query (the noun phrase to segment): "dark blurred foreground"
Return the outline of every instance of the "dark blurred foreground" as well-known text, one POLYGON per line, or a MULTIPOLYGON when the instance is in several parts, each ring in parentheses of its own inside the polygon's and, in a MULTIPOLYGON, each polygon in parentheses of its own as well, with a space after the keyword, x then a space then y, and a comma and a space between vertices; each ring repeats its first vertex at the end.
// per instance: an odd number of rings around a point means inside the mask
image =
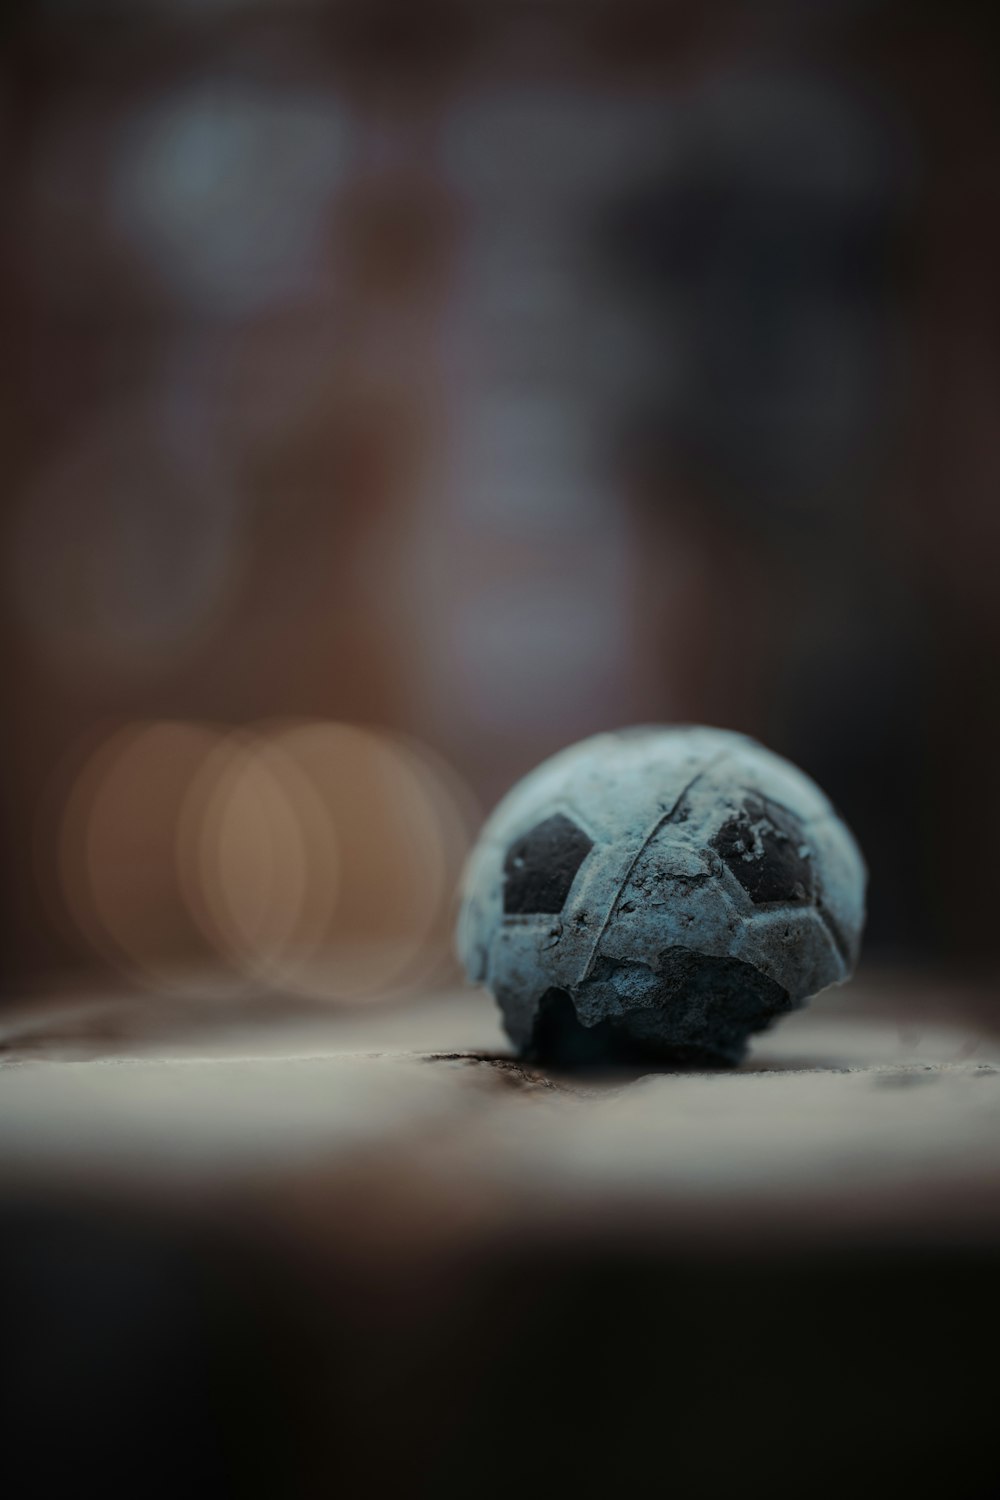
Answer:
POLYGON ((18 1499, 99 1485, 103 1494, 445 1496, 646 1491, 688 1495, 992 1494, 996 1385, 990 1330, 1000 1258, 1000 1043, 970 1008, 959 1027, 940 994, 883 990, 817 1005, 759 1041, 749 1065, 728 1074, 550 1076, 501 1056, 495 1018, 483 997, 461 992, 397 1023, 257 1020, 198 1032, 183 1016, 164 1037, 114 1036, 114 1016, 64 1012, 6 1041, 0 1077, 0 1417, 8 1492, 18 1499), (410 1052, 392 1049, 408 1024, 410 1052))
POLYGON ((645 1243, 612 1248, 569 1242, 517 1244, 428 1264, 419 1257, 356 1265, 328 1244, 323 1255, 248 1247, 246 1231, 127 1216, 105 1206, 58 1212, 25 1202, 6 1206, 0 1219, 4 1285, 18 1288, 5 1313, 5 1463, 11 1495, 46 1496, 98 1480, 105 1494, 434 1496, 620 1493, 632 1488, 689 1496, 908 1493, 979 1497, 993 1492, 996 1387, 986 1348, 1000 1262, 995 1247, 861 1249, 732 1257, 645 1243))

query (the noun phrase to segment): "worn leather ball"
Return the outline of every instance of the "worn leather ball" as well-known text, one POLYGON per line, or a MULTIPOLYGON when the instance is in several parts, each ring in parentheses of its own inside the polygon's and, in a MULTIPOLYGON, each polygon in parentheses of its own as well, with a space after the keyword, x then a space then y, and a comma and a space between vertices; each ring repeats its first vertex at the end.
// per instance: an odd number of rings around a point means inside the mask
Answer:
POLYGON ((513 788, 490 816, 467 866, 456 944, 470 980, 485 984, 499 1003, 507 1033, 522 1056, 559 1065, 650 1061, 678 1065, 728 1065, 741 1061, 750 1037, 827 986, 849 978, 857 960, 864 921, 866 868, 856 841, 823 792, 795 766, 741 734, 705 727, 651 727, 597 735, 553 756, 513 788))

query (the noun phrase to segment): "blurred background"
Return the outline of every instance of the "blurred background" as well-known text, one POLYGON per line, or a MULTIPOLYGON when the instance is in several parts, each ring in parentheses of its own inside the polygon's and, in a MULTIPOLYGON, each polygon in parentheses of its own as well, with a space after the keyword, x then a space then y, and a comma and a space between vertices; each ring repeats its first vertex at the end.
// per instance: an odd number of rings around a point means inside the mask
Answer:
POLYGON ((106 1494, 490 1496, 629 1493, 814 1495, 994 1493, 997 1389, 988 1329, 1000 1268, 1000 1156, 995 946, 1000 718, 1000 39, 990 5, 950 0, 7 0, 0 14, 2 405, 0 620, 6 703, 0 753, 0 1386, 5 1474, 15 1499, 75 1492, 89 1472, 106 1494), (506 1058, 490 1001, 454 988, 454 886, 483 814, 515 779, 564 744, 608 727, 674 720, 746 730, 812 773, 853 825, 871 866, 867 972, 847 994, 788 1021, 736 1072, 574 1086, 506 1058))
POLYGON ((3 987, 7 997, 122 981, 187 995, 276 990, 326 1002, 407 995, 450 976, 451 893, 481 813, 538 759, 582 735, 632 722, 703 721, 749 731, 814 774, 854 826, 871 864, 870 957, 957 972, 991 969, 1000 800, 992 791, 1000 709, 995 571, 1000 513, 1000 96, 990 7, 878 0, 781 4, 426 0, 9 0, 2 55, 5 400, 0 595, 7 705, 2 751, 3 987))

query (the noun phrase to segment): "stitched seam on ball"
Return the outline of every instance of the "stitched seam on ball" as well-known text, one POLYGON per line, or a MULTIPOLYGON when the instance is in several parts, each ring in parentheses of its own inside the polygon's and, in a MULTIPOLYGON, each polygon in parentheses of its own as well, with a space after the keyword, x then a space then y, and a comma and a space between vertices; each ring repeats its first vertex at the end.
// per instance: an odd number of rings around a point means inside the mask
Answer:
POLYGON ((841 962, 845 977, 851 972, 851 956, 847 941, 840 930, 839 926, 820 896, 816 901, 814 908, 841 962))
POLYGON ((584 982, 591 976, 601 942, 618 908, 622 893, 639 861, 659 832, 671 821, 694 786, 710 771, 731 756, 728 750, 721 753, 698 771, 682 789, 668 811, 655 823, 641 843, 623 876, 606 917, 597 934, 580 982, 584 982))

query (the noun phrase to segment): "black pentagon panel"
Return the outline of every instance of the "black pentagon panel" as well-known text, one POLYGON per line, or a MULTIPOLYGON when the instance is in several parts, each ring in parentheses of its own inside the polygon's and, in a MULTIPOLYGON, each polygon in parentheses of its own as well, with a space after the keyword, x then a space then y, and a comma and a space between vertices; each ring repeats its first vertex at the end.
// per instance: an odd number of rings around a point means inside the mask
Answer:
POLYGON ((558 914, 562 910, 578 869, 593 846, 592 840, 564 814, 554 814, 512 844, 505 859, 503 908, 506 915, 558 914))
POLYGON ((815 889, 815 874, 802 823, 796 815, 759 794, 748 793, 740 811, 724 824, 711 844, 755 904, 776 903, 802 904, 812 901, 815 889))

